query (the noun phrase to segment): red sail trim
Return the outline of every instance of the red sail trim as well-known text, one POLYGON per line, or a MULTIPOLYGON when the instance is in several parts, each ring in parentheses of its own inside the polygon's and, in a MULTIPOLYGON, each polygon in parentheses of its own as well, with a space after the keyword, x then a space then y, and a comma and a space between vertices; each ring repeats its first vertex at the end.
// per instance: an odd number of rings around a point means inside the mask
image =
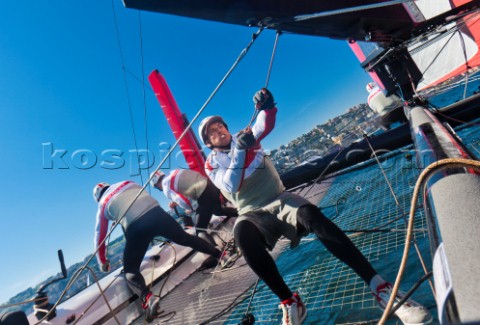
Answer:
MULTIPOLYGON (((429 85, 429 87, 434 86, 447 80, 453 77, 464 73, 467 71, 467 67, 472 68, 480 65, 480 23, 478 18, 472 20, 471 18, 474 14, 466 16, 463 20, 467 22, 465 25, 460 27, 459 30, 464 34, 470 37, 474 40, 477 45, 477 51, 475 55, 471 58, 463 65, 452 71, 448 74, 429 85)), ((457 7, 471 1, 467 0, 451 0, 452 7, 457 7)))
MULTIPOLYGON (((353 40, 349 40, 348 43, 350 47, 360 62, 364 62, 366 60, 366 56, 365 54, 357 42, 353 40)), ((384 85, 378 76, 377 73, 372 70, 373 71, 367 71, 372 79, 381 89, 385 89, 384 85)))
MULTIPOLYGON (((477 12, 475 12, 464 17, 457 21, 463 40, 460 37, 458 33, 454 32, 454 38, 450 40, 448 47, 441 45, 436 49, 435 44, 442 44, 434 42, 420 52, 412 53, 413 59, 423 74, 424 72, 424 78, 417 88, 417 90, 422 90, 435 86, 452 78, 464 74, 468 69, 480 66, 480 24, 477 12), (466 62, 463 58, 464 54, 462 49, 464 45, 467 47, 468 59, 466 62), (457 60, 452 60, 453 56, 457 60)), ((369 48, 363 46, 363 42, 358 43, 354 40, 349 40, 349 45, 360 62, 365 62, 368 57, 368 52, 369 48)), ((471 0, 444 0, 445 4, 453 10, 474 2, 471 0)), ((422 15, 426 13, 427 20, 443 15, 447 12, 427 12, 424 8, 419 10, 422 15)), ((368 73, 381 89, 385 89, 378 75, 373 71, 368 73)), ((416 25, 415 16, 405 4, 405 11, 409 13, 413 24, 416 25)), ((372 41, 364 44, 376 44, 372 41)))
MULTIPOLYGON (((185 119, 178 106, 172 94, 164 77, 155 69, 148 77, 157 98, 175 137, 177 140, 184 131, 186 127, 185 123, 185 119)), ((205 159, 196 137, 192 129, 190 129, 185 135, 179 143, 180 148, 190 169, 198 172, 205 176, 206 176, 204 168, 205 163, 205 159)))
MULTIPOLYGON (((444 63, 440 68, 437 64, 437 68, 431 67, 431 69, 442 69, 437 71, 437 73, 445 68, 445 71, 437 76, 425 75, 425 79, 416 90, 423 90, 437 85, 459 75, 466 73, 468 69, 480 66, 480 25, 478 13, 472 13, 455 22, 459 25, 458 29, 462 36, 463 40, 460 40, 460 36, 456 33, 452 36, 451 45, 452 49, 448 50, 441 49, 444 53, 440 52, 437 60, 444 63), (457 62, 450 60, 452 55, 463 59, 463 62, 457 62), (464 60, 464 55, 463 51, 467 51, 469 57, 467 61, 464 60), (463 49, 466 45, 467 49, 463 49)), ((472 0, 448 0, 449 6, 454 9, 472 2, 472 0)), ((424 54, 425 59, 431 55, 424 54)))

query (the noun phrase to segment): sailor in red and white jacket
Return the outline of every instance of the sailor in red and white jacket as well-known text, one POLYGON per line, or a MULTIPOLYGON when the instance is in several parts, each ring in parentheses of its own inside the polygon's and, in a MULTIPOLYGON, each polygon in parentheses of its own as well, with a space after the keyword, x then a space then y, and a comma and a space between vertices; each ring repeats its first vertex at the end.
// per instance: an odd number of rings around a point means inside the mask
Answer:
POLYGON ((162 209, 157 201, 146 192, 142 190, 141 186, 132 181, 123 181, 111 185, 107 183, 100 183, 95 186, 93 192, 94 199, 99 204, 96 216, 95 241, 98 262, 102 271, 106 272, 110 271, 110 263, 106 255, 105 239, 108 232, 109 221, 117 222, 122 225, 126 240, 123 258, 123 274, 130 289, 142 299, 147 318, 150 321, 161 313, 158 307, 159 298, 152 299, 152 294, 146 285, 145 280, 140 272, 140 267, 147 250, 154 237, 161 236, 181 245, 190 247, 200 252, 211 255, 212 258, 208 260, 208 266, 216 262, 221 257, 222 253, 208 242, 196 236, 188 234, 169 214, 162 209))
POLYGON ((110 221, 116 222, 121 217, 120 223, 124 231, 127 231, 130 225, 148 211, 159 206, 158 202, 147 193, 143 191, 133 205, 132 202, 141 189, 139 185, 132 181, 124 181, 110 185, 106 183, 100 183, 95 187, 94 196, 96 201, 99 194, 100 196, 98 202, 98 207, 96 216, 95 239, 95 247, 98 248, 97 255, 97 260, 102 269, 106 271, 109 265, 106 255, 106 249, 104 240, 108 232, 108 226, 110 221))
POLYGON ((205 166, 206 174, 221 191, 224 196, 236 206, 240 215, 262 207, 286 189, 272 163, 263 150, 259 143, 274 129, 277 111, 273 97, 267 89, 265 94, 270 100, 263 105, 252 128, 244 130, 232 136, 229 131, 227 125, 220 116, 211 116, 204 119, 199 127, 199 133, 204 143, 213 150, 208 156, 205 166))
POLYGON ((220 216, 234 217, 238 216, 236 209, 231 207, 223 207, 220 196, 220 192, 209 180, 209 179, 198 172, 188 169, 174 169, 167 175, 161 171, 154 172, 151 176, 151 185, 156 188, 162 191, 168 199, 172 200, 169 205, 172 210, 178 205, 185 210, 190 210, 196 213, 195 223, 197 235, 207 240, 212 244, 216 242, 205 232, 213 214, 220 216))
POLYGON ((198 205, 197 201, 205 190, 208 182, 206 177, 195 171, 187 169, 175 169, 167 175, 160 171, 157 172, 152 180, 152 186, 161 189, 166 197, 176 204, 170 204, 170 209, 177 205, 181 207, 182 209, 187 210, 195 211, 198 205), (155 177, 159 177, 161 180, 161 184, 157 184, 159 180, 155 181, 155 177))

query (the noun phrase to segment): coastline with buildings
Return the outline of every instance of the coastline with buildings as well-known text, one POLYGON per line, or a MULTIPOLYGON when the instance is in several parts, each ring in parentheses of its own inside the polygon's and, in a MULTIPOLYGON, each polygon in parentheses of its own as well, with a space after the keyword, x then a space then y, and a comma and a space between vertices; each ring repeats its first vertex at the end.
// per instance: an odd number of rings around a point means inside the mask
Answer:
POLYGON ((370 109, 366 103, 362 103, 348 109, 344 114, 331 119, 324 123, 316 126, 311 130, 288 143, 270 151, 270 156, 277 170, 282 174, 295 167, 307 162, 338 151, 343 147, 346 147, 355 142, 363 139, 363 134, 372 134, 380 131, 380 124, 379 117, 375 112, 370 109))

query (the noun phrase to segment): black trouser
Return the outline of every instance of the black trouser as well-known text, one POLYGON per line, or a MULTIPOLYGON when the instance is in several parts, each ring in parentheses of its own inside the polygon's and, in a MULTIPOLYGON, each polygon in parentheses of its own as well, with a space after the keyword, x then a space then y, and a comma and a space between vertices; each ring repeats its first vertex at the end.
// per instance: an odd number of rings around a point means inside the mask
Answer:
POLYGON ((159 206, 150 210, 130 225, 126 231, 126 242, 123 259, 124 267, 124 273, 127 283, 131 290, 143 299, 149 292, 144 279, 140 272, 140 266, 150 243, 154 237, 161 236, 166 238, 177 244, 190 247, 200 252, 219 257, 221 252, 204 240, 196 236, 186 233, 178 223, 167 213, 159 206))
MULTIPOLYGON (((376 272, 360 251, 354 245, 348 237, 332 222, 321 213, 320 209, 313 205, 308 204, 299 208, 297 215, 297 222, 307 230, 314 233, 318 238, 332 254, 348 265, 368 284, 376 272)), ((292 293, 284 281, 278 270, 274 260, 267 251, 264 237, 255 225, 247 220, 243 220, 236 224, 234 234, 235 240, 248 264, 252 269, 282 301, 291 297, 292 293)))
POLYGON ((196 227, 201 228, 197 230, 197 234, 205 231, 209 224, 213 214, 220 216, 235 217, 239 216, 235 208, 226 207, 222 207, 220 196, 220 190, 209 180, 205 189, 200 196, 197 201, 198 205, 196 212, 197 214, 196 227))

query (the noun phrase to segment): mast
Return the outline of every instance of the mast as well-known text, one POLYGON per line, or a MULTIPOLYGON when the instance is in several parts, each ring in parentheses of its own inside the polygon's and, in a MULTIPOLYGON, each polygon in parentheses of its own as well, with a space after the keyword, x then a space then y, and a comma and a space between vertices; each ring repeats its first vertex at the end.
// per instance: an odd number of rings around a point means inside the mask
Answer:
MULTIPOLYGON (((479 300, 477 294, 480 289, 479 279, 477 270, 480 266, 478 255, 480 251, 480 243, 478 239, 480 228, 480 220, 477 215, 480 210, 480 176, 471 170, 463 168, 438 170, 426 183, 424 194, 425 213, 427 217, 430 242, 433 259, 433 268, 435 284, 437 305, 442 323, 468 322, 480 319, 480 313, 478 307, 479 300)), ((448 125, 443 124, 423 106, 406 107, 412 135, 415 144, 418 167, 422 169, 441 159, 448 158, 460 158, 473 159, 453 131, 448 125)))

